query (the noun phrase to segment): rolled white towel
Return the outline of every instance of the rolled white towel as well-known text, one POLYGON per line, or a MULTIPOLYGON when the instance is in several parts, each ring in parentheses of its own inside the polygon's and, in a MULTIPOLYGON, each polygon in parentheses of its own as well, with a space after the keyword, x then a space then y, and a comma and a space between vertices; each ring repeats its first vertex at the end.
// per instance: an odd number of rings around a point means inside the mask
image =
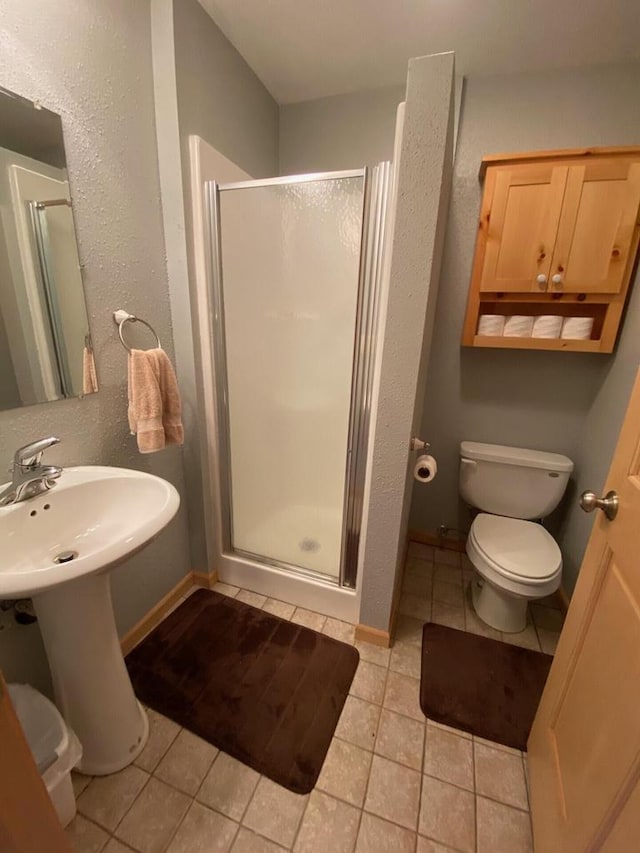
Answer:
POLYGON ((504 315, 486 314, 482 314, 479 318, 477 335, 482 336, 502 336, 504 331, 505 319, 504 315))
POLYGON ((563 324, 563 317, 559 315, 540 315, 534 319, 533 328, 533 338, 539 338, 556 339, 560 337, 563 324))
POLYGON ((563 339, 586 340, 590 339, 594 323, 594 318, 590 317, 567 317, 564 321, 561 336, 563 339))
POLYGON ((520 315, 514 315, 506 318, 504 329, 504 336, 509 337, 531 337, 532 335, 534 318, 532 316, 520 315))

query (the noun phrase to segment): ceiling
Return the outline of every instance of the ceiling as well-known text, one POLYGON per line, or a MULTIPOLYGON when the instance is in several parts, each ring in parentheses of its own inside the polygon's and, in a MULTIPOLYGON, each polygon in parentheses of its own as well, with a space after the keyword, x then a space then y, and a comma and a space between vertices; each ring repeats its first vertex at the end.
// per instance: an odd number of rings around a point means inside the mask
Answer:
POLYGON ((199 0, 280 104, 400 83, 405 81, 407 60, 413 56, 455 50, 458 74, 471 75, 499 74, 640 59, 640 16, 637 0, 451 0, 199 0))

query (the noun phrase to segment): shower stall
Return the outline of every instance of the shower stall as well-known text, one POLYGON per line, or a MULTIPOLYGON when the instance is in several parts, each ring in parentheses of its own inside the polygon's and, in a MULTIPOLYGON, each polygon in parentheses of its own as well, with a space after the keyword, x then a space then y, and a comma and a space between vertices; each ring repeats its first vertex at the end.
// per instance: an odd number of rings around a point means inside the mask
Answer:
POLYGON ((374 168, 205 185, 209 237, 219 502, 223 578, 238 582, 234 571, 245 570, 327 586, 354 590, 356 585, 382 275, 391 170, 389 162, 374 168))

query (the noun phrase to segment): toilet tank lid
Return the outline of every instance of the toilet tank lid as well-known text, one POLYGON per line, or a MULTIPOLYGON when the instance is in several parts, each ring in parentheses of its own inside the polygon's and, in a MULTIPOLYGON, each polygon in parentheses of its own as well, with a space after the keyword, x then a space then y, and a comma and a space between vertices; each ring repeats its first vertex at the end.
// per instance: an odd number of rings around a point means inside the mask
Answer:
POLYGON ((461 458, 535 468, 561 473, 569 473, 573 471, 574 465, 571 459, 564 455, 528 449, 467 441, 462 441, 460 447, 461 458))

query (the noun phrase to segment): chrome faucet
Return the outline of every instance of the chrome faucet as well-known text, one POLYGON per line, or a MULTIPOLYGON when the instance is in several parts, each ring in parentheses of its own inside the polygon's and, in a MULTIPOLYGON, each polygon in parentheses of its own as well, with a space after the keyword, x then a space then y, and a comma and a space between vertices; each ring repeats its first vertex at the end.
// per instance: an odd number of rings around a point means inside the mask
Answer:
POLYGON ((41 462, 44 451, 50 447, 59 443, 60 439, 53 436, 37 440, 20 448, 15 452, 12 470, 12 481, 0 494, 0 507, 5 507, 30 498, 47 491, 53 486, 62 473, 62 468, 54 465, 43 466, 41 462))

